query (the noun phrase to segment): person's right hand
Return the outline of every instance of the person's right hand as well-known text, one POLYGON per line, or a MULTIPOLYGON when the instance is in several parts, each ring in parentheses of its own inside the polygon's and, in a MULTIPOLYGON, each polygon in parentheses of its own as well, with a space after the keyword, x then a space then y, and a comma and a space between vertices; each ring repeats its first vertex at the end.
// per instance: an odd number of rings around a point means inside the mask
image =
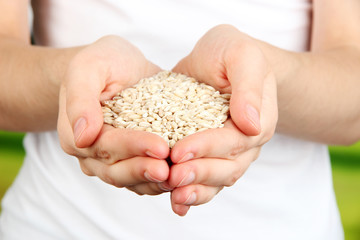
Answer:
POLYGON ((169 149, 167 143, 160 137, 151 133, 126 129, 117 129, 109 125, 103 124, 103 116, 100 102, 110 98, 123 89, 133 85, 142 78, 151 76, 160 71, 159 67, 148 61, 138 49, 122 38, 114 36, 107 36, 81 50, 70 63, 60 90, 60 101, 58 123, 58 132, 61 145, 65 152, 78 158, 83 172, 90 176, 96 176, 105 182, 118 187, 125 187, 139 194, 149 194, 154 195, 164 192, 157 184, 168 179, 169 168, 165 159, 169 156, 169 149))

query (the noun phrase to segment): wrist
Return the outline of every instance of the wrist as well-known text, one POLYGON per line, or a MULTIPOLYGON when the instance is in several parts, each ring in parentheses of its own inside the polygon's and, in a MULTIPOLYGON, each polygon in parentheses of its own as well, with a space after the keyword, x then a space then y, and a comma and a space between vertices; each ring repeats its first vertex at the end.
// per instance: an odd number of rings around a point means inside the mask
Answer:
POLYGON ((292 52, 274 46, 262 41, 256 39, 255 41, 265 56, 276 78, 277 86, 279 91, 278 94, 281 94, 281 89, 284 89, 288 82, 295 78, 295 77, 299 71, 301 64, 301 53, 292 52))
POLYGON ((76 54, 85 47, 72 47, 74 48, 52 49, 47 49, 48 53, 48 57, 43 59, 40 65, 44 72, 45 77, 49 80, 49 84, 51 84, 58 92, 64 79, 70 62, 76 54), (53 61, 49 61, 50 58, 53 61))

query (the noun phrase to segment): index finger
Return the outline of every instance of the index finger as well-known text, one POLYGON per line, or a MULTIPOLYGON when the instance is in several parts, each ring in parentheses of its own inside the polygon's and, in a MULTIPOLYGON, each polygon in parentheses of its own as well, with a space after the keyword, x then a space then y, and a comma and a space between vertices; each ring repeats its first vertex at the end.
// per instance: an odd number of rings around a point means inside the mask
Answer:
POLYGON ((100 160, 106 163, 111 164, 120 160, 138 156, 147 156, 159 159, 166 159, 169 154, 169 148, 167 143, 159 136, 155 134, 143 131, 128 129, 118 129, 105 124, 96 141, 90 148, 78 150, 89 157, 92 157, 100 160))
POLYGON ((240 154, 245 151, 250 147, 256 144, 256 140, 243 134, 236 126, 230 118, 225 122, 225 126, 222 128, 210 129, 190 135, 181 140, 177 143, 175 145, 171 151, 171 160, 175 163, 179 163, 187 161, 194 158, 214 158, 235 159, 240 154))

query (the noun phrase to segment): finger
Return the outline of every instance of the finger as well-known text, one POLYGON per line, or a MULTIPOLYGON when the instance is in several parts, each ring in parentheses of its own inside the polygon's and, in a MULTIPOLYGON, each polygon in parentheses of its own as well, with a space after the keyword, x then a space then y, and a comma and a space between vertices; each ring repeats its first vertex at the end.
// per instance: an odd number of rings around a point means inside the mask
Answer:
POLYGON ((169 154, 169 148, 167 143, 159 136, 155 134, 147 132, 128 129, 118 129, 105 124, 96 142, 88 149, 79 149, 83 154, 100 160, 108 164, 111 164, 120 160, 131 158, 137 156, 147 156, 159 159, 166 159, 169 154))
MULTIPOLYGON (((138 131, 127 129, 118 129, 106 124, 102 128, 98 138, 92 146, 88 148, 77 148, 74 141, 70 124, 67 118, 64 104, 60 104, 59 118, 58 123, 58 129, 61 145, 65 152, 73 156, 85 158, 89 157, 97 159, 109 164, 111 164, 119 160, 125 159, 137 156, 147 156, 160 159, 164 159, 168 157, 169 153, 169 149, 167 143, 162 138, 157 135, 143 131, 138 131)), ((65 97, 61 97, 60 102, 65 102, 65 97)))
POLYGON ((190 185, 182 187, 177 188, 173 190, 171 195, 172 201, 170 201, 174 204, 191 206, 195 206, 207 203, 208 202, 214 198, 223 188, 224 187, 217 187, 209 186, 198 184, 193 184, 195 185, 190 185))
POLYGON ((111 165, 108 165, 95 159, 89 158, 83 159, 81 164, 90 172, 98 177, 105 182, 109 184, 113 185, 117 187, 125 187, 143 183, 148 182, 153 182, 158 183, 163 182, 168 179, 169 172, 169 168, 165 160, 160 160, 147 157, 136 157, 131 159, 123 160, 111 165))
MULTIPOLYGON (((171 205, 173 212, 180 216, 185 216, 189 210, 190 208, 191 207, 186 205, 180 204, 178 204, 171 202, 171 205)), ((171 200, 172 202, 172 197, 171 200)))
POLYGON ((257 145, 256 139, 250 138, 242 133, 233 122, 230 118, 225 122, 225 126, 222 128, 210 129, 190 135, 181 140, 175 144, 171 151, 171 160, 175 163, 179 163, 194 159, 206 157, 209 158, 214 158, 235 159, 243 152, 247 150, 250 146, 257 145))
POLYGON ((257 158, 260 151, 259 146, 243 153, 238 159, 234 160, 211 158, 204 158, 196 159, 182 163, 173 165, 170 174, 168 182, 171 187, 179 187, 188 185, 193 184, 201 184, 211 186, 232 186, 244 173, 252 162, 257 158))
POLYGON ((149 183, 143 183, 131 186, 125 187, 128 189, 131 191, 132 191, 139 195, 158 195, 169 191, 162 188, 160 186, 161 183, 155 183, 151 182, 149 183))

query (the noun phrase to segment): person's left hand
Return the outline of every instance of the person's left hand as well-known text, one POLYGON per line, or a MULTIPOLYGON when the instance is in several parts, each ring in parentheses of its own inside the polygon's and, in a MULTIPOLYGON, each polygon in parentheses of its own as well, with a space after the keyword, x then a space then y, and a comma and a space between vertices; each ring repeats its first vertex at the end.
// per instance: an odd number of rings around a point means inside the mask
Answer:
POLYGON ((230 117, 225 123, 224 128, 206 130, 189 136, 178 142, 171 151, 171 159, 174 164, 171 168, 168 182, 162 185, 173 190, 171 196, 172 210, 179 215, 184 216, 191 206, 203 204, 211 200, 223 187, 232 185, 242 176, 249 166, 258 156, 263 145, 270 140, 274 133, 277 121, 277 99, 275 78, 265 57, 252 39, 231 26, 221 25, 212 29, 201 38, 191 53, 177 64, 173 71, 186 74, 208 84, 225 93, 231 93, 230 106, 230 117))

